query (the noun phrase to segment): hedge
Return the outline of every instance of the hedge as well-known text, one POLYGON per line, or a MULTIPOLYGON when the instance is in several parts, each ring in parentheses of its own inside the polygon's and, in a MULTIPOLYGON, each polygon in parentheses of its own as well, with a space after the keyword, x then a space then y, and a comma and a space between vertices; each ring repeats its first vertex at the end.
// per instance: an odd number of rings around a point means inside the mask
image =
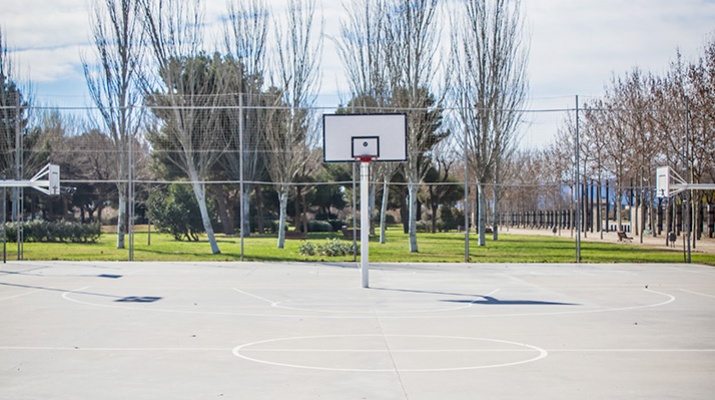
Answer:
MULTIPOLYGON (((22 222, 23 232, 23 241, 28 242, 53 242, 94 243, 101 237, 101 223, 84 224, 76 222, 61 221, 51 222, 43 220, 34 220, 22 222)), ((17 242, 18 222, 7 222, 5 228, 7 241, 12 242, 17 242)))

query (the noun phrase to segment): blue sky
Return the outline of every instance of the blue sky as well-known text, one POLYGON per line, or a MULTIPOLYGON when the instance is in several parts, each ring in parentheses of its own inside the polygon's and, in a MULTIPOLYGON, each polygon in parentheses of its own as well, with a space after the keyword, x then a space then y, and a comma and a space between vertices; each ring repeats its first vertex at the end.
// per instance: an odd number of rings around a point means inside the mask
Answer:
MULTIPOLYGON (((531 96, 536 99, 576 95, 597 96, 613 74, 619 75, 635 66, 656 73, 665 72, 678 47, 688 60, 696 57, 705 41, 715 33, 715 1, 692 0, 523 0, 526 13, 527 29, 531 37, 529 68, 531 96)), ((86 88, 82 71, 80 55, 91 56, 89 21, 86 5, 89 0, 0 0, 0 23, 13 58, 21 73, 21 78, 32 80, 36 97, 44 104, 77 105, 86 103, 86 88)), ((325 40, 320 103, 333 102, 337 93, 347 89, 339 84, 343 81, 340 62, 329 40, 325 40)), ((339 0, 319 0, 325 19, 325 34, 335 36, 343 11, 339 0)), ((217 26, 225 14, 226 0, 205 0, 207 25, 217 26)), ((286 0, 269 0, 269 4, 279 11, 286 0)), ((211 49, 212 38, 207 38, 207 48, 211 49)), ((456 0, 447 0, 447 4, 452 8, 456 0)))

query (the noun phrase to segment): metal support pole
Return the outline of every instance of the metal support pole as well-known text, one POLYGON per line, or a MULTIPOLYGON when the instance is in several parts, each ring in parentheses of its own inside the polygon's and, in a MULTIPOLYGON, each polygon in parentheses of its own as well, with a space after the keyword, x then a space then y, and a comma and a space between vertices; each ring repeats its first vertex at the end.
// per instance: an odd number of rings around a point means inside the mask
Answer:
POLYGON ((357 225, 357 198, 356 175, 357 175, 356 168, 356 163, 352 163, 352 175, 353 179, 352 186, 352 204, 353 216, 352 214, 353 224, 352 236, 353 242, 353 262, 357 262, 357 239, 356 235, 357 225))
POLYGON ((133 145, 133 136, 126 134, 127 141, 128 155, 127 159, 128 163, 128 183, 127 188, 128 192, 127 199, 127 227, 129 239, 128 249, 129 248, 128 255, 129 261, 134 261, 134 239, 135 217, 135 204, 134 181, 134 168, 133 145))
MULTIPOLYGON (((21 101, 18 93, 16 100, 15 135, 15 164, 16 180, 23 180, 23 137, 21 134, 21 127, 20 123, 21 117, 21 101)), ((23 248, 24 234, 23 217, 24 207, 23 203, 24 197, 24 192, 21 187, 17 187, 14 192, 15 194, 15 202, 17 229, 17 260, 23 260, 23 248)))
MULTIPOLYGON (((468 171, 469 170, 468 163, 468 134, 466 125, 465 123, 464 132, 464 144, 463 142, 464 153, 464 211, 465 251, 465 262, 469 262, 470 258, 469 254, 470 250, 469 235, 470 235, 469 218, 469 194, 468 171)), ((465 107, 467 107, 466 97, 465 95, 465 107)))
POLYGON ((581 221, 580 221, 582 210, 582 206, 580 196, 580 192, 579 188, 580 184, 580 144, 579 121, 579 105, 578 94, 575 98, 576 105, 575 114, 576 157, 576 175, 575 180, 576 184, 577 208, 575 224, 577 228, 576 241, 576 264, 580 263, 581 257, 581 221))
MULTIPOLYGON (((7 263, 7 235, 6 228, 7 206, 7 196, 6 189, 4 186, 2 189, 2 214, 3 212, 2 221, 2 227, 3 249, 3 263, 7 263)), ((3 180, 5 180, 5 176, 3 176, 3 180)))
MULTIPOLYGON (((243 116, 243 94, 239 94, 239 180, 240 202, 240 225, 239 229, 240 239, 240 261, 244 261, 244 236, 245 238, 244 228, 246 225, 245 217, 244 196, 245 196, 244 189, 244 171, 243 173, 244 165, 243 142, 244 125, 243 116)), ((250 223, 249 228, 250 230, 250 223)))
MULTIPOLYGON (((687 249, 687 254, 685 260, 687 263, 691 263, 691 238, 693 225, 691 208, 692 204, 692 187, 688 192, 686 209, 687 215, 686 219, 687 227, 686 233, 687 249)), ((690 123, 689 100, 686 96, 686 166, 689 165, 690 173, 690 183, 693 183, 692 158, 692 151, 690 129, 689 127, 690 123)))
POLYGON ((360 225, 361 239, 361 266, 362 288, 369 288, 369 229, 370 225, 369 204, 369 161, 361 161, 360 166, 360 190, 361 194, 360 201, 360 212, 361 220, 360 225))

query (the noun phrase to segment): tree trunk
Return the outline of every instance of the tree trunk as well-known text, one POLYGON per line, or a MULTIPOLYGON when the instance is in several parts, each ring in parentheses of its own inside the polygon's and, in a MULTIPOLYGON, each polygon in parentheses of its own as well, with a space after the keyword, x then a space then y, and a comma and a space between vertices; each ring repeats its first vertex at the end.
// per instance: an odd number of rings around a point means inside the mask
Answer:
POLYGON ((375 225, 373 222, 374 218, 373 218, 375 211, 376 196, 377 184, 371 184, 369 191, 369 198, 370 230, 370 235, 375 235, 375 225))
POLYGON ((215 198, 217 203, 217 210, 222 226, 224 234, 231 235, 235 235, 235 226, 232 218, 229 214, 228 207, 226 199, 226 194, 225 190, 221 187, 216 189, 216 194, 215 198))
POLYGON ((436 233, 437 229, 437 217, 439 206, 439 204, 433 203, 432 203, 430 208, 431 208, 432 217, 431 226, 431 233, 436 233))
POLYGON ((294 225, 296 230, 300 227, 302 226, 302 219, 300 203, 301 197, 301 188, 299 185, 296 189, 294 205, 294 225))
POLYGON ((597 185, 597 218, 598 224, 597 229, 600 234, 600 239, 603 239, 603 225, 602 202, 602 182, 599 177, 597 185))
POLYGON ((387 208, 389 197, 388 182, 387 178, 384 178, 383 185, 382 201, 381 205, 380 218, 380 244, 386 244, 386 218, 387 208))
POLYGON ((622 187, 620 181, 617 183, 616 192, 616 202, 615 206, 616 210, 617 228, 616 231, 622 231, 622 223, 623 219, 622 210, 622 187))
POLYGON ((409 238, 410 252, 418 252, 418 247, 416 234, 417 228, 416 229, 417 216, 417 191, 418 187, 417 183, 408 183, 408 188, 409 214, 408 218, 409 222, 408 232, 409 234, 409 238))
POLYGON ((125 249, 125 221, 124 221, 126 213, 126 199, 125 184, 118 184, 117 186, 119 198, 118 208, 117 223, 117 242, 116 249, 125 249))
POLYGON ((499 203, 499 192, 498 185, 495 184, 493 188, 493 199, 494 203, 493 208, 494 206, 492 218, 493 222, 492 224, 493 234, 493 240, 496 241, 498 240, 499 211, 498 205, 499 203))
POLYGON ((477 181, 478 208, 478 246, 485 246, 486 244, 485 238, 486 216, 486 199, 484 193, 484 185, 477 181))
POLYGON ((256 217, 257 221, 257 229, 259 234, 265 233, 265 225, 263 205, 262 191, 260 186, 255 186, 256 198, 256 209, 257 213, 256 217))
POLYGON ((408 197, 404 191, 400 189, 400 218, 402 223, 404 235, 409 233, 409 216, 408 197))
POLYGON ((639 201, 641 206, 638 212, 640 219, 639 223, 640 227, 640 243, 643 244, 643 238, 645 234, 646 222, 646 203, 643 190, 641 189, 639 197, 641 197, 639 201))
POLYGON ((303 230, 306 234, 309 232, 308 227, 308 217, 307 215, 308 211, 308 207, 305 194, 304 192, 301 192, 302 215, 303 230))
POLYGON ((212 254, 221 254, 217 244, 207 207, 206 202, 205 188, 203 184, 199 183, 199 178, 194 168, 190 168, 190 179, 192 182, 192 188, 198 204, 202 220, 202 223, 205 231, 211 248, 212 254))
POLYGON ((282 249, 284 248, 285 240, 285 234, 286 220, 288 197, 289 187, 284 185, 279 188, 279 194, 280 212, 279 216, 278 239, 277 248, 282 249))
POLYGON ((241 226, 242 232, 244 237, 250 236, 251 232, 250 221, 250 194, 253 188, 249 185, 244 184, 243 192, 241 195, 241 206, 243 209, 243 213, 241 217, 241 226))

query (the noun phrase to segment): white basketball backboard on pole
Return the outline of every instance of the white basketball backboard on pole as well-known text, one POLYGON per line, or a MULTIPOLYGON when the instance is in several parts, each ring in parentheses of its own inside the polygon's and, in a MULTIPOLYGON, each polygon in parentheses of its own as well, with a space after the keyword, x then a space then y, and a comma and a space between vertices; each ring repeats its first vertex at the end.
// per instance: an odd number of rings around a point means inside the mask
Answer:
POLYGON ((369 198, 369 162, 374 161, 382 162, 386 161, 399 162, 407 160, 407 125, 406 114, 323 114, 324 162, 351 162, 360 161, 360 201, 361 263, 361 280, 363 288, 369 288, 369 228, 370 218, 368 208, 369 198))
POLYGON ((47 164, 36 174, 29 180, 0 180, 0 187, 31 187, 45 194, 54 196, 60 194, 60 166, 53 164, 47 164))
POLYGON ((369 157, 378 162, 398 162, 407 160, 407 125, 406 114, 399 113, 395 114, 323 114, 324 162, 354 162, 361 157, 369 157))
POLYGON ((679 175, 667 166, 656 168, 656 196, 659 198, 668 198, 687 190, 715 190, 715 183, 688 183, 679 175))
POLYGON ((666 198, 669 196, 670 190, 669 186, 670 182, 670 168, 666 166, 664 167, 658 167, 656 171, 656 196, 659 198, 666 198))

